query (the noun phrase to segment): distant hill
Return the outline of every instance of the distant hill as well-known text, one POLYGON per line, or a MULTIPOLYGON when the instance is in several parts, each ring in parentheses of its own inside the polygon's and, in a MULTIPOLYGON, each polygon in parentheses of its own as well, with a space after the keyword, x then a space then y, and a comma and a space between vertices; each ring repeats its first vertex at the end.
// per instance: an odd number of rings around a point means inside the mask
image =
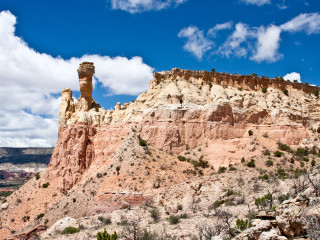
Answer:
POLYGON ((50 159, 53 151, 53 148, 18 148, 0 147, 0 164, 3 163, 21 164, 30 163, 40 163, 49 164, 50 159))

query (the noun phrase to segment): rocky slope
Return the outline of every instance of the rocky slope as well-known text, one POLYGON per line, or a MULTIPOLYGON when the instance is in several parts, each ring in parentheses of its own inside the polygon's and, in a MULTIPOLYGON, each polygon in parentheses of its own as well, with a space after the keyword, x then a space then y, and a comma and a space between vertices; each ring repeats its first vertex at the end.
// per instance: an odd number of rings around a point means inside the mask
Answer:
MULTIPOLYGON (((97 214, 107 215, 114 214, 114 221, 120 221, 119 216, 125 211, 125 214, 140 214, 142 220, 149 210, 143 210, 139 207, 152 199, 161 210, 161 219, 165 219, 166 211, 169 215, 178 212, 177 205, 182 204, 190 218, 183 221, 178 229, 168 225, 170 234, 189 239, 196 229, 194 221, 205 222, 207 218, 208 207, 225 195, 224 190, 228 188, 240 193, 238 205, 230 208, 234 216, 245 217, 247 213, 240 197, 245 195, 245 202, 252 204, 257 196, 267 194, 262 190, 252 190, 251 185, 262 173, 271 172, 282 176, 280 169, 291 174, 301 165, 302 157, 291 152, 278 156, 269 156, 264 153, 278 151, 278 141, 293 149, 306 147, 314 150, 309 162, 314 161, 312 167, 318 164, 319 137, 317 132, 320 123, 319 88, 313 86, 276 79, 261 78, 253 76, 245 76, 174 69, 168 72, 155 73, 149 85, 149 90, 143 93, 133 102, 124 104, 118 103, 115 109, 105 110, 92 99, 92 77, 94 73, 93 63, 81 63, 78 71, 81 95, 77 102, 73 102, 71 89, 63 89, 59 115, 59 138, 52 155, 48 169, 41 173, 40 178, 31 180, 7 199, 7 204, 1 212, 2 224, 16 231, 16 235, 26 232, 36 232, 66 216, 84 221, 83 216, 92 216, 91 220, 97 220, 97 214), (258 169, 248 167, 251 157, 258 169), (290 158, 298 158, 299 161, 288 164, 290 158), (273 162, 273 167, 265 164, 269 160, 273 162), (122 209, 136 209, 132 212, 122 209), (239 183, 239 179, 244 179, 244 183, 239 183), (38 219, 39 214, 45 215, 38 219)), ((278 193, 290 192, 294 181, 290 179, 279 185, 278 193)), ((56 233, 48 231, 44 237, 51 237, 56 233)), ((0 232, 4 236, 10 234, 6 229, 0 232)), ((148 225, 148 220, 146 216, 143 225, 148 225)), ((91 239, 91 234, 85 237, 80 239, 91 239)), ((272 182, 268 188, 277 186, 272 182)), ((101 227, 100 220, 97 227, 101 227)))

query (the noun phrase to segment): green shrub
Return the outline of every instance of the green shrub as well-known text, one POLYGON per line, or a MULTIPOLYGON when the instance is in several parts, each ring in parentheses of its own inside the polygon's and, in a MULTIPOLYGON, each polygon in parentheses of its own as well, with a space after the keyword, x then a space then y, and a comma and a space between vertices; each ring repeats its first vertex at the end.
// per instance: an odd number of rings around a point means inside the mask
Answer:
POLYGON ((297 178, 301 176, 302 174, 306 172, 306 169, 300 169, 298 168, 294 170, 294 177, 297 178))
POLYGON ((243 231, 247 229, 247 227, 251 228, 252 226, 252 225, 251 221, 247 219, 248 220, 243 220, 238 218, 236 221, 236 226, 239 230, 243 231))
POLYGON ((38 215, 37 214, 37 219, 40 219, 46 214, 42 213, 38 215))
POLYGON ((294 164, 295 161, 292 157, 290 160, 290 163, 294 164))
POLYGON ((245 162, 245 158, 243 156, 241 159, 241 163, 244 163, 245 162))
POLYGON ((249 136, 252 136, 253 135, 253 131, 251 130, 248 131, 249 136))
POLYGON ((309 162, 309 158, 305 157, 303 157, 303 159, 305 162, 309 162))
POLYGON ((213 68, 212 67, 211 72, 215 72, 215 70, 217 69, 213 68))
POLYGON ((234 195, 237 193, 235 191, 231 189, 227 189, 226 194, 228 196, 234 195))
POLYGON ((179 216, 171 215, 170 215, 168 219, 169 223, 173 225, 178 224, 180 220, 180 217, 179 216))
POLYGON ((273 161, 271 160, 267 160, 265 164, 265 165, 269 167, 272 166, 273 166, 273 161))
POLYGON ((49 184, 50 186, 49 182, 45 183, 41 186, 44 188, 48 188, 49 184))
POLYGON ((35 176, 36 180, 39 180, 40 178, 40 173, 36 173, 35 176))
POLYGON ((250 74, 255 77, 257 77, 259 75, 255 73, 250 74))
POLYGON ((300 162, 300 167, 302 167, 302 169, 305 165, 305 163, 304 162, 300 162))
POLYGON ((182 210, 183 208, 182 204, 178 204, 177 207, 178 210, 182 210))
POLYGON ((67 234, 73 234, 81 231, 79 230, 81 229, 73 227, 69 226, 70 227, 66 227, 61 233, 62 235, 67 234))
POLYGON ((106 230, 105 228, 104 231, 105 232, 98 232, 97 235, 97 240, 117 240, 118 238, 117 234, 115 231, 113 234, 109 234, 106 230))
POLYGON ((229 170, 232 171, 236 171, 238 169, 236 168, 235 167, 231 165, 230 167, 229 165, 229 170))
POLYGON ((267 88, 264 87, 262 90, 263 93, 267 93, 267 88))
POLYGON ((223 200, 216 200, 213 204, 213 208, 217 208, 223 205, 225 201, 223 200))
POLYGON ((271 151, 267 150, 263 153, 265 156, 270 156, 270 152, 271 151))
POLYGON ((319 91, 315 91, 314 94, 317 98, 319 95, 319 91))
POLYGON ((311 161, 311 165, 313 168, 316 164, 316 161, 314 160, 311 161))
POLYGON ((297 148, 296 153, 295 151, 296 155, 301 156, 305 156, 309 155, 309 149, 307 148, 297 148))
POLYGON ((158 209, 156 208, 152 208, 152 210, 150 210, 150 214, 154 221, 157 222, 160 218, 160 214, 158 209))
POLYGON ((0 197, 6 197, 10 196, 13 192, 5 191, 7 192, 0 192, 0 197))
POLYGON ((320 127, 318 127, 317 130, 318 133, 320 133, 320 127))
POLYGON ((180 155, 177 157, 179 161, 186 161, 186 157, 180 155))
POLYGON ((255 205, 259 207, 263 207, 267 206, 268 202, 271 201, 272 197, 270 194, 268 194, 260 198, 256 198, 255 201, 255 205))
POLYGON ((147 142, 140 137, 140 134, 138 137, 139 141, 139 145, 145 147, 143 146, 147 146, 147 142))
POLYGON ((104 224, 106 225, 110 225, 112 222, 110 217, 105 218, 101 216, 99 216, 98 219, 100 221, 104 224))
POLYGON ((278 169, 277 172, 278 178, 283 179, 287 179, 289 176, 289 174, 284 171, 286 170, 282 169, 278 169))
POLYGON ((288 90, 286 89, 284 89, 283 92, 287 97, 288 95, 288 90))
POLYGON ((269 175, 268 174, 264 174, 264 175, 258 177, 259 179, 266 180, 266 182, 269 178, 269 175))
POLYGON ((254 159, 250 159, 252 160, 248 163, 247 164, 248 167, 253 168, 257 165, 255 165, 255 160, 254 159))
POLYGON ((227 168, 225 167, 219 167, 218 173, 220 173, 218 174, 226 172, 227 168))
POLYGON ((274 156, 277 157, 281 157, 283 154, 283 152, 276 150, 278 151, 274 152, 274 156))
POLYGON ((292 148, 291 150, 290 146, 287 145, 279 142, 278 144, 278 148, 283 151, 292 152, 292 148))

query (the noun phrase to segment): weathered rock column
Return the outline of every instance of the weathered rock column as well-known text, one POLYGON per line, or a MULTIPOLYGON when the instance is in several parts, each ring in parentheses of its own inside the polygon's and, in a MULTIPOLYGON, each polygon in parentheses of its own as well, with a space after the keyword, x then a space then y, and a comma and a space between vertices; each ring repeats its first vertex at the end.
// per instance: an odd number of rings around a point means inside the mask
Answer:
POLYGON ((76 110, 79 111, 88 111, 91 107, 93 102, 92 93, 93 88, 92 83, 92 79, 93 75, 95 72, 95 68, 92 62, 84 62, 82 63, 81 63, 77 71, 78 71, 79 80, 80 88, 81 95, 76 104, 76 110))
POLYGON ((62 92, 61 96, 62 98, 62 102, 60 103, 59 110, 59 133, 61 128, 62 129, 66 125, 67 121, 75 111, 75 108, 72 96, 72 90, 68 88, 67 89, 63 89, 62 92))

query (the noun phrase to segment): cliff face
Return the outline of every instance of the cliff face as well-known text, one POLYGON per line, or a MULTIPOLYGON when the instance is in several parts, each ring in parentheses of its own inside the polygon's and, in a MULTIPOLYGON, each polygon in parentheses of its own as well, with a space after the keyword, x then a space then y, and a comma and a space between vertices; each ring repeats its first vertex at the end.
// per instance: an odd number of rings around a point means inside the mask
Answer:
POLYGON ((103 110, 92 98, 92 76, 94 72, 94 67, 92 63, 82 63, 78 69, 81 95, 76 104, 73 103, 71 89, 63 89, 62 94, 62 102, 60 106, 60 114, 59 139, 55 148, 47 174, 49 180, 57 177, 61 179, 60 187, 62 191, 71 189, 73 185, 80 181, 84 172, 90 169, 91 164, 102 164, 116 152, 125 136, 134 128, 150 144, 169 153, 178 154, 185 150, 186 146, 193 148, 204 145, 207 159, 214 167, 240 162, 239 152, 244 156, 253 156, 256 152, 249 149, 248 130, 254 131, 256 136, 267 136, 274 141, 269 144, 272 149, 277 141, 292 145, 305 144, 319 124, 320 111, 318 97, 318 87, 276 79, 270 79, 251 76, 245 76, 174 69, 168 72, 154 73, 154 79, 150 81, 149 90, 143 93, 132 103, 127 103, 122 106, 118 103, 115 110, 103 110))

